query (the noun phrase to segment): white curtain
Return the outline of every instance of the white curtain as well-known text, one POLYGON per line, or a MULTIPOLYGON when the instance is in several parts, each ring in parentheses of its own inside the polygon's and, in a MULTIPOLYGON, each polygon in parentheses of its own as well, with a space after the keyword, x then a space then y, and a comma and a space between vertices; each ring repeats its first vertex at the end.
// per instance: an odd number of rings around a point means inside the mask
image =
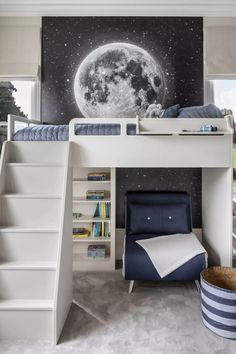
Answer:
POLYGON ((205 73, 207 78, 213 77, 217 75, 230 75, 228 76, 236 75, 236 25, 224 25, 206 26, 204 32, 205 54, 205 73))
POLYGON ((38 17, 0 17, 0 78, 18 78, 38 79, 41 56, 41 19, 38 17))

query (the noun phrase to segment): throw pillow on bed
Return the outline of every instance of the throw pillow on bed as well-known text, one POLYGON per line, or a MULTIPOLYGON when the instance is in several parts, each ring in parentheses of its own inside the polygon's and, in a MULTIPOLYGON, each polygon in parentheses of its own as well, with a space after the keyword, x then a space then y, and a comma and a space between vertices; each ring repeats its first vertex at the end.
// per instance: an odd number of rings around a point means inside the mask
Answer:
POLYGON ((172 106, 164 110, 162 115, 161 118, 175 118, 177 117, 179 113, 180 106, 181 105, 177 104, 172 106))
POLYGON ((184 107, 179 110, 179 113, 178 118, 223 118, 223 115, 220 109, 213 104, 210 104, 202 106, 184 107))

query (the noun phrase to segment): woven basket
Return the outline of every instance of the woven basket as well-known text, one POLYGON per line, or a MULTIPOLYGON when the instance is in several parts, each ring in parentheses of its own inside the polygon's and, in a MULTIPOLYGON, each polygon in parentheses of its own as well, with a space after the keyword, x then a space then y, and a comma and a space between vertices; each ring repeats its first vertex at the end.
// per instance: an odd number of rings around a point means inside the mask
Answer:
POLYGON ((201 289, 202 311, 202 319, 205 326, 217 334, 226 338, 236 339, 236 269, 227 267, 212 267, 205 270, 201 273, 201 289))

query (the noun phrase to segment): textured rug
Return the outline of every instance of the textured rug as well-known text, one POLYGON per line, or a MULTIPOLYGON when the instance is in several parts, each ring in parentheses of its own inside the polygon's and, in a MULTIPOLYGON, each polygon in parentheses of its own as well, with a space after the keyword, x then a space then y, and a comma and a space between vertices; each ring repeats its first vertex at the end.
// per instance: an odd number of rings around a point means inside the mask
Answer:
POLYGON ((74 298, 77 305, 73 304, 58 345, 53 348, 48 342, 38 341, 33 343, 25 341, 0 341, 0 353, 5 354, 112 354, 191 354, 230 354, 236 353, 236 342, 219 337, 205 328, 201 321, 200 302, 200 297, 193 283, 169 283, 137 282, 134 293, 128 295, 128 282, 124 281, 120 271, 104 273, 77 273, 74 277, 74 298))

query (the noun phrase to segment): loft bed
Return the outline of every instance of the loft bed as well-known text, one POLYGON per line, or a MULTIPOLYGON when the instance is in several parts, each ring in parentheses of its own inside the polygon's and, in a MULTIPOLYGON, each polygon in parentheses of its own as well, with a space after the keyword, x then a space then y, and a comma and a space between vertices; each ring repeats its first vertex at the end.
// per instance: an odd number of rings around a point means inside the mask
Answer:
MULTIPOLYGON (((45 126, 36 121, 32 121, 14 116, 9 116, 8 141, 3 144, 0 171, 0 188, 2 196, 2 226, 1 234, 8 240, 8 235, 21 233, 27 241, 18 243, 17 251, 24 249, 27 256, 31 255, 28 243, 35 247, 31 239, 32 225, 38 228, 35 238, 43 248, 43 255, 47 248, 44 243, 51 238, 41 228, 45 221, 51 226, 52 221, 60 229, 56 231, 58 238, 56 243, 55 288, 51 300, 52 281, 45 285, 45 291, 51 291, 48 296, 50 311, 37 307, 31 322, 26 324, 28 338, 51 336, 56 344, 59 337, 72 301, 71 265, 72 249, 71 245, 72 211, 72 178, 71 167, 81 171, 91 168, 111 169, 114 188, 111 192, 111 200, 115 200, 115 169, 124 167, 181 168, 202 168, 202 243, 207 252, 210 265, 232 266, 232 171, 233 117, 229 115, 222 118, 177 118, 154 119, 118 118, 103 119, 87 118, 74 118, 65 128, 45 126), (49 134, 44 137, 29 134, 37 128, 48 131, 54 131, 54 138, 49 134), (217 132, 201 132, 200 127, 206 123, 218 127, 217 132), (33 320, 39 322, 37 331, 30 325, 33 320), (59 187, 59 198, 50 194, 59 187), (65 129, 64 142, 59 134, 60 129, 65 129), (28 228, 28 234, 22 233, 21 226, 28 228), (24 136, 25 132, 29 133, 28 140, 24 136), (19 141, 22 133, 24 141, 19 141), (29 190, 33 190, 35 194, 29 194, 29 190), (42 317, 42 309, 47 317, 42 317), (46 236, 42 243, 42 235, 46 236)), ((3 327, 9 329, 10 333, 18 333, 22 327, 21 316, 10 317, 8 321, 1 315, 3 327)), ((115 202, 111 210, 111 227, 115 229, 115 202)), ((35 279, 34 293, 38 287, 45 282, 35 279)), ((42 274, 51 276, 53 269, 49 268, 42 274)), ((13 269, 12 292, 15 296, 14 271, 13 269)), ((9 304, 7 301, 4 310, 6 315, 9 304)), ((2 292, 7 286, 2 280, 2 292)), ((11 247, 15 247, 15 241, 20 237, 16 237, 11 247)), ((16 285, 21 289, 19 280, 16 285)), ((44 293, 40 294, 39 297, 44 298, 44 293)), ((20 280, 18 271, 16 278, 20 280)), ((30 305, 26 303, 26 311, 30 305)), ((34 277, 28 279, 33 281, 34 277)))
MULTIPOLYGON (((208 251, 210 263, 228 266, 232 265, 232 154, 233 132, 233 115, 228 115, 223 118, 193 118, 189 119, 181 118, 175 119, 171 118, 159 119, 115 118, 75 118, 69 122, 68 135, 65 140, 70 139, 72 155, 72 167, 83 168, 99 167, 104 168, 128 167, 175 168, 202 168, 202 226, 203 240, 208 251), (206 123, 217 127, 217 132, 200 132, 200 127, 206 123)), ((13 116, 9 116, 9 140, 13 140, 16 135, 15 125, 20 122, 32 128, 41 123, 13 116)))

